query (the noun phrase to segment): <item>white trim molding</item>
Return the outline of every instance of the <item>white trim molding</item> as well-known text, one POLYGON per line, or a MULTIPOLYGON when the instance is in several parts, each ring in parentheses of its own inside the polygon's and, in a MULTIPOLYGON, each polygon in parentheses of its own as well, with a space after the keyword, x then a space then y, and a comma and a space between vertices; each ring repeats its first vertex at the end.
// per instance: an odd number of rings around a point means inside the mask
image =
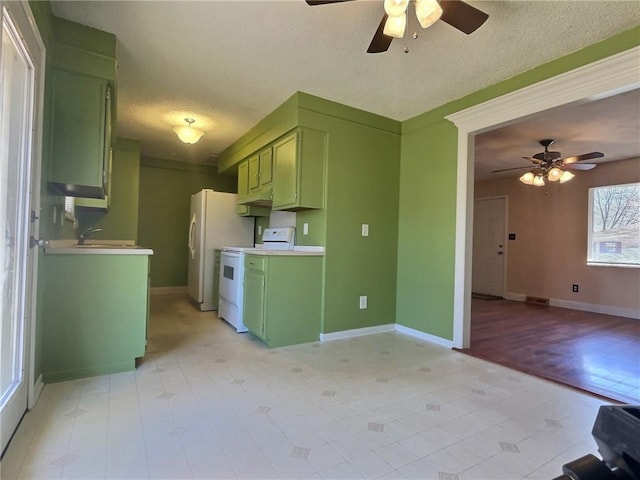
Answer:
POLYGON ((386 324, 377 326, 333 332, 325 334, 321 333, 320 336, 320 341, 322 342, 340 340, 381 333, 392 332, 396 330, 396 324, 386 324))
POLYGON ((43 379, 43 375, 41 373, 34 382, 33 391, 29 397, 28 408, 31 409, 34 407, 37 402, 44 387, 43 379))
POLYGON ((453 348, 453 342, 449 340, 408 327, 398 324, 387 324, 384 325, 354 329, 324 334, 320 333, 320 341, 323 342, 348 339, 368 335, 392 332, 397 332, 448 348, 453 348))
POLYGON ((640 46, 592 63, 450 115, 446 118, 458 127, 456 222, 453 322, 454 332, 453 347, 468 348, 470 344, 471 267, 472 251, 474 152, 474 135, 513 123, 523 117, 555 107, 572 103, 593 101, 640 87, 640 77, 638 73, 638 59, 640 55, 640 46))
POLYGON ((453 348, 453 342, 449 340, 433 335, 411 328, 398 324, 396 324, 396 331, 403 334, 426 341, 435 344, 448 348, 453 348))
POLYGON ((616 316, 634 319, 640 319, 640 310, 634 309, 597 304, 593 304, 561 299, 555 299, 551 298, 549 301, 550 306, 596 313, 616 316))
MULTIPOLYGON (((567 300, 565 299, 549 298, 549 306, 576 310, 589 312, 616 316, 640 320, 640 310, 631 308, 620 307, 567 300)), ((507 292, 503 297, 508 300, 523 302, 526 300, 527 295, 513 292, 507 292)))
POLYGON ((187 294, 187 286, 170 286, 168 287, 150 287, 150 295, 161 295, 182 294, 187 294))

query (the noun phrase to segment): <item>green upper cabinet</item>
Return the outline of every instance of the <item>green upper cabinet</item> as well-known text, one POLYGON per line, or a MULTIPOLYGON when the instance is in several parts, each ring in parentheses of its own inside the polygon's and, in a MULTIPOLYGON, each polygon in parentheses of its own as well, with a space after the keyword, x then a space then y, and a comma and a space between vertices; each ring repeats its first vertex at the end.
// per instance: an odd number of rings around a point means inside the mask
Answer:
POLYGON ((77 197, 104 198, 106 193, 109 155, 111 139, 111 97, 109 84, 106 80, 82 74, 52 68, 53 86, 49 182, 58 193, 77 197))
POLYGON ((51 60, 46 72, 48 99, 46 113, 49 135, 48 146, 45 150, 49 161, 48 181, 50 186, 57 194, 96 199, 106 199, 109 179, 109 151, 115 134, 112 130, 116 120, 116 103, 115 99, 117 62, 116 57, 116 37, 112 34, 53 16, 52 28, 53 42, 46 54, 51 60))
POLYGON ((105 190, 105 197, 102 199, 77 197, 74 203, 75 207, 84 208, 88 208, 107 211, 111 205, 112 199, 112 189, 113 149, 110 147, 108 157, 105 178, 106 185, 105 190))
POLYGON ((241 216, 269 216, 270 212, 269 208, 246 204, 249 200, 249 171, 250 159, 241 162, 238 166, 238 198, 237 213, 241 216))
POLYGON ((253 154, 239 165, 238 178, 239 204, 248 204, 262 206, 266 206, 271 204, 272 194, 272 173, 273 151, 271 145, 258 153, 253 154))
POLYGON ((273 149, 274 166, 273 183, 273 197, 272 210, 282 210, 319 209, 324 207, 324 181, 326 146, 326 133, 306 128, 298 128, 292 133, 285 136, 274 144, 273 149))
POLYGON ((252 194, 258 194, 262 191, 267 189, 270 193, 270 187, 272 180, 272 173, 273 151, 272 147, 268 147, 258 154, 253 156, 248 160, 249 164, 249 189, 252 194))
POLYGON ((248 197, 249 193, 249 161, 244 159, 238 166, 238 203, 243 204, 248 197))

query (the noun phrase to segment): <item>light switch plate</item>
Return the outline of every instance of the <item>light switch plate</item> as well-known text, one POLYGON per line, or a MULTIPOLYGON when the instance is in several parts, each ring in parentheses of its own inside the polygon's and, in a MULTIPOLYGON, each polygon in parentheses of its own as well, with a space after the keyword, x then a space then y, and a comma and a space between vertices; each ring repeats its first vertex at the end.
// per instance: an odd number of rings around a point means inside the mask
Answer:
POLYGON ((367 296, 360 296, 359 299, 359 308, 362 309, 366 309, 367 307, 367 296))
POLYGON ((260 225, 258 225, 258 235, 262 235, 262 226, 260 225))
POLYGON ((308 223, 303 223, 303 235, 308 235, 309 226, 308 223))
POLYGON ((369 225, 367 224, 362 224, 362 236, 368 236, 369 234, 369 225))

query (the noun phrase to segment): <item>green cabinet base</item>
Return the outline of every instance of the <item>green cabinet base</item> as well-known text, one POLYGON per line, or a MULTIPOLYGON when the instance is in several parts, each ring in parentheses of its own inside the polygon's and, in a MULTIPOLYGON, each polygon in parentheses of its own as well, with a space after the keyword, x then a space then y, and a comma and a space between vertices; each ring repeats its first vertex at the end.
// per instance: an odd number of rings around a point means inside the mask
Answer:
POLYGON ((43 381, 47 383, 98 375, 116 373, 135 369, 137 358, 144 356, 146 337, 148 281, 147 283, 149 257, 144 255, 64 254, 45 254, 43 258, 44 292, 40 317, 43 349, 42 358, 43 381))
POLYGON ((321 329, 323 256, 295 256, 277 255, 271 256, 245 255, 244 323, 251 332, 260 338, 270 347, 277 347, 318 341, 321 329))

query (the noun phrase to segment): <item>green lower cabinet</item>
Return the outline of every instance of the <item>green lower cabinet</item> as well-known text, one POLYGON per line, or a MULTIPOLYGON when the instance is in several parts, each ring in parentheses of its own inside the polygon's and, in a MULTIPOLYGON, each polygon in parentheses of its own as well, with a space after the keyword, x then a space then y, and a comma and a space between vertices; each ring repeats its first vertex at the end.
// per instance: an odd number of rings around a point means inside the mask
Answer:
POLYGON ((253 255, 245 255, 244 298, 244 306, 243 321, 249 330, 271 347, 276 347, 318 341, 321 327, 321 312, 323 256, 253 255))
POLYGON ((134 370, 137 358, 144 356, 145 350, 148 308, 148 279, 149 257, 145 255, 117 254, 45 254, 43 258, 45 282, 42 310, 43 380, 48 383, 98 375, 134 370))
POLYGON ((245 272, 244 282, 245 286, 244 320, 245 325, 250 331, 261 339, 265 340, 265 276, 264 272, 252 271, 250 270, 245 272))

